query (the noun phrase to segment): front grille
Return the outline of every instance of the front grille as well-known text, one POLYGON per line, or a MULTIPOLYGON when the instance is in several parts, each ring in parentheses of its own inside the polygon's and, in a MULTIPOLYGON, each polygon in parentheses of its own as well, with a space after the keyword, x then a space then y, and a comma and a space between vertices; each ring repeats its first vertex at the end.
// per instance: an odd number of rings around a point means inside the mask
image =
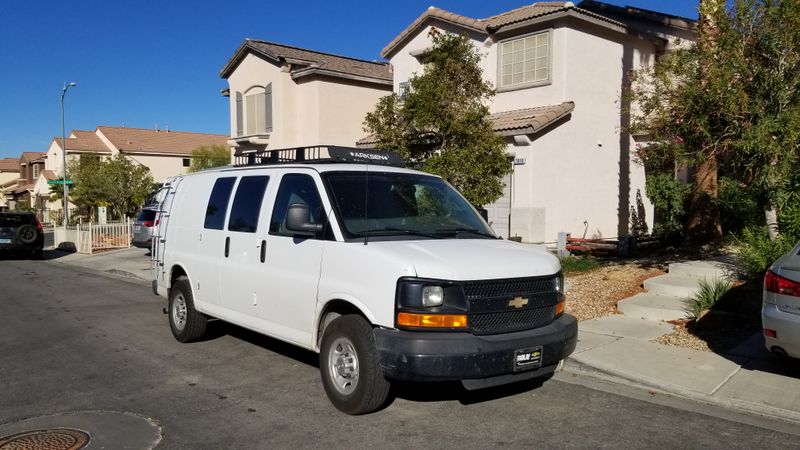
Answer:
POLYGON ((464 292, 468 299, 489 298, 522 295, 534 295, 556 292, 556 277, 550 278, 522 278, 491 281, 470 282, 463 284, 464 292))
POLYGON ((561 296, 558 290, 559 280, 557 276, 530 278, 518 278, 467 282, 463 284, 463 289, 469 305, 468 322, 473 333, 477 335, 497 334, 532 329, 547 325, 554 320, 555 306, 561 296))
POLYGON ((525 330, 540 327, 549 324, 554 319, 555 309, 555 305, 518 310, 470 314, 468 318, 468 322, 474 334, 478 335, 495 334, 525 330))

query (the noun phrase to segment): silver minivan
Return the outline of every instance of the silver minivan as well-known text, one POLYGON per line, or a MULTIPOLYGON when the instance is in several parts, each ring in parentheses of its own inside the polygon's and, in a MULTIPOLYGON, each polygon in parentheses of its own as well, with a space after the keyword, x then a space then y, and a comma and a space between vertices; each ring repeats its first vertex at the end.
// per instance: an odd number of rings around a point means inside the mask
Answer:
POLYGON ((158 222, 157 215, 158 205, 152 205, 142 208, 133 223, 133 234, 131 242, 133 246, 143 248, 151 248, 153 232, 158 222))
POLYGON ((800 241, 791 251, 776 261, 770 268, 765 277, 763 298, 762 315, 763 331, 767 350, 779 356, 789 356, 795 358, 800 358, 800 241))

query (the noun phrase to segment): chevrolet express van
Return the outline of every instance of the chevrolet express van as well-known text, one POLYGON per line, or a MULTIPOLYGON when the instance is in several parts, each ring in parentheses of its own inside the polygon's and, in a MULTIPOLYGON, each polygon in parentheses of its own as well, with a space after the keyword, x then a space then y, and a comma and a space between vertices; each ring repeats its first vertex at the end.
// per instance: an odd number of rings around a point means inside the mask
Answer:
POLYGON ((320 146, 254 152, 237 157, 236 164, 169 179, 160 197, 158 225, 153 238, 153 291, 168 299, 169 326, 176 339, 185 343, 202 337, 209 318, 219 319, 319 353, 322 384, 333 406, 348 414, 361 414, 377 410, 387 399, 391 380, 433 381, 458 380, 469 390, 551 375, 560 361, 574 350, 577 338, 577 320, 564 312, 563 278, 557 258, 539 247, 498 239, 473 206, 441 177, 405 168, 397 154, 342 147, 320 146))

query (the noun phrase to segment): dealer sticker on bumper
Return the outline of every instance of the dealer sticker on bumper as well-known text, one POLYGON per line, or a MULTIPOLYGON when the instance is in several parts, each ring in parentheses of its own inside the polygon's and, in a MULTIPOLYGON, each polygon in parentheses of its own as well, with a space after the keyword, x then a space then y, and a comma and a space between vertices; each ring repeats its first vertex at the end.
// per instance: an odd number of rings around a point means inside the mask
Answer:
POLYGON ((540 367, 542 363, 542 347, 535 347, 537 348, 524 349, 515 351, 514 358, 514 370, 517 371, 526 370, 540 367))

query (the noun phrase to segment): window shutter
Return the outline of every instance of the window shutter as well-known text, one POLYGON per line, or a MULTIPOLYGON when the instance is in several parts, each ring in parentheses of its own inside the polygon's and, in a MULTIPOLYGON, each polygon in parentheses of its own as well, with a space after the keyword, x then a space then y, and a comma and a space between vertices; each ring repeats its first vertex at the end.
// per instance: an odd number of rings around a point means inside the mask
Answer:
POLYGON ((235 102, 236 124, 236 136, 242 136, 243 134, 244 123, 243 122, 243 101, 241 92, 235 92, 235 102))
POLYGON ((272 86, 270 82, 265 88, 264 96, 265 104, 265 132, 272 132, 273 128, 272 118, 273 114, 272 103, 272 86))

